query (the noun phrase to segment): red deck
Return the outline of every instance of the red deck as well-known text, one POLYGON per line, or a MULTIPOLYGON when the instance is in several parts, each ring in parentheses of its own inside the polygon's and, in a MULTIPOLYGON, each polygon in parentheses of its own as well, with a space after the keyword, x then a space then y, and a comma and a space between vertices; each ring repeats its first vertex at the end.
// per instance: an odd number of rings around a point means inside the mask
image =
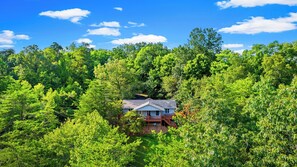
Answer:
POLYGON ((166 124, 173 127, 177 127, 177 126, 172 120, 172 116, 174 115, 164 115, 162 116, 146 116, 145 121, 148 123, 153 123, 151 122, 160 123, 163 121, 167 123, 166 124))

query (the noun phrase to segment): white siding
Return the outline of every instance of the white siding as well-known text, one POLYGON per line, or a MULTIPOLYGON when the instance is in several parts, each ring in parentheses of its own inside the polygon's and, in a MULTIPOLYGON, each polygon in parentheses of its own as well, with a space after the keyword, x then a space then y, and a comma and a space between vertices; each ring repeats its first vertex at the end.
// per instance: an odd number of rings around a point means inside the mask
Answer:
MULTIPOLYGON (((150 111, 150 115, 154 117, 155 116, 157 116, 156 113, 156 111, 150 111)), ((159 115, 158 116, 161 116, 161 111, 159 111, 159 115)))
MULTIPOLYGON (((150 114, 152 117, 157 116, 156 113, 156 111, 159 111, 159 116, 164 115, 170 115, 174 114, 175 110, 174 108, 170 108, 169 111, 169 113, 166 113, 166 111, 160 111, 160 109, 156 108, 155 107, 150 105, 145 105, 147 106, 143 106, 143 107, 138 109, 137 112, 141 115, 145 117, 147 116, 147 112, 150 111, 150 114)), ((130 110, 128 109, 123 109, 123 112, 126 113, 130 110)))
POLYGON ((154 107, 149 105, 147 105, 141 108, 137 109, 137 111, 159 111, 160 109, 154 107))
POLYGON ((174 114, 175 110, 176 109, 170 108, 169 111, 169 113, 166 113, 166 108, 165 111, 162 111, 162 115, 167 115, 165 114, 170 115, 174 114))

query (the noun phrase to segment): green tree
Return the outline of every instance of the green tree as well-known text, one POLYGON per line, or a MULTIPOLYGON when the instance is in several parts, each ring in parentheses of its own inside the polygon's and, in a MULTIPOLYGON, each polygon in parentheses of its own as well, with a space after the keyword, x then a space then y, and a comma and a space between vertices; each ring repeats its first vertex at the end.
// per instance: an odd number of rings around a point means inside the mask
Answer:
POLYGON ((101 50, 95 50, 91 51, 90 55, 93 63, 93 66, 97 66, 98 64, 103 65, 107 63, 109 59, 110 60, 112 57, 112 52, 107 50, 99 49, 101 50))
POLYGON ((174 96, 176 93, 178 89, 178 81, 176 77, 170 76, 166 76, 162 78, 162 89, 167 93, 166 96, 167 98, 171 98, 174 97, 174 96))
POLYGON ((126 114, 121 117, 120 122, 120 127, 122 131, 129 135, 132 135, 139 134, 143 131, 144 123, 145 125, 144 118, 142 116, 137 113, 137 111, 128 111, 126 114))
POLYGON ((67 59, 68 64, 69 62, 69 68, 68 66, 71 75, 71 79, 67 82, 75 81, 79 83, 83 89, 84 90, 86 90, 89 83, 89 80, 94 78, 93 73, 94 68, 90 54, 90 49, 83 45, 78 47, 77 47, 74 45, 70 47, 70 51, 65 53, 64 55, 67 59))
POLYGON ((277 54, 270 57, 264 57, 263 62, 262 64, 263 68, 264 77, 270 80, 270 82, 274 84, 276 86, 282 83, 287 84, 289 84, 291 81, 293 77, 291 70, 292 70, 291 66, 285 62, 285 58, 278 54, 277 54))
POLYGON ((1 149, 0 152, 0 166, 38 166, 38 160, 37 158, 39 149, 36 143, 37 140, 43 137, 43 135, 51 131, 57 127, 58 122, 54 114, 53 105, 51 98, 43 94, 44 88, 42 85, 36 85, 33 89, 28 82, 22 81, 15 81, 15 83, 11 84, 1 97, 0 106, 0 144, 1 149))
POLYGON ((137 55, 134 61, 134 67, 137 71, 140 77, 139 80, 144 81, 146 81, 148 78, 148 74, 151 69, 153 69, 153 63, 154 59, 158 56, 163 56, 167 54, 168 53, 168 49, 161 44, 153 44, 142 48, 137 54, 137 55))
POLYGON ((45 166, 116 166, 125 166, 134 159, 135 151, 140 142, 136 141, 131 143, 127 142, 129 138, 126 135, 119 133, 117 128, 113 128, 96 112, 92 112, 78 119, 68 121, 59 128, 52 132, 46 135, 42 141, 44 150, 44 162, 46 162, 45 166))
POLYGON ((188 61, 186 65, 184 67, 184 74, 186 78, 187 79, 191 78, 195 78, 199 79, 203 77, 205 75, 209 75, 210 66, 211 62, 208 58, 208 57, 203 54, 199 54, 192 60, 188 61))
POLYGON ((128 68, 125 60, 115 60, 103 65, 99 65, 95 68, 94 72, 97 79, 106 84, 111 86, 111 89, 113 89, 113 92, 122 99, 127 98, 133 98, 138 89, 139 82, 137 81, 137 77, 136 73, 134 69, 128 68))
POLYGON ((220 52, 221 50, 221 46, 223 42, 222 40, 222 36, 219 34, 212 28, 206 28, 204 29, 200 28, 196 28, 191 31, 190 36, 188 43, 188 44, 200 53, 204 54, 211 53, 211 59, 214 59, 214 54, 216 54, 220 52))
POLYGON ((44 59, 45 59, 42 52, 38 47, 37 45, 32 45, 27 47, 18 54, 12 55, 9 57, 10 61, 14 64, 14 71, 18 78, 19 79, 28 81, 31 85, 35 85, 39 83, 40 81, 39 74, 43 71, 41 67, 42 67, 44 63, 44 59))
POLYGON ((149 77, 146 83, 147 91, 148 95, 153 98, 163 98, 165 97, 165 93, 163 88, 162 85, 162 81, 164 81, 163 77, 168 76, 172 74, 172 69, 175 65, 176 61, 175 63, 176 58, 174 54, 170 53, 162 57, 163 56, 158 56, 154 59, 153 64, 154 68, 149 71, 149 77))
POLYGON ((297 110, 296 101, 296 77, 289 86, 280 85, 279 89, 276 90, 273 84, 268 80, 264 80, 257 85, 258 94, 250 99, 247 106, 245 106, 244 111, 249 114, 253 121, 250 125, 253 129, 252 133, 247 133, 246 136, 249 146, 249 160, 245 163, 251 166, 296 166, 296 144, 297 146, 296 133, 297 128, 296 119, 297 110))
POLYGON ((82 95, 79 104, 79 110, 76 111, 75 114, 76 117, 80 117, 85 115, 90 112, 97 111, 103 118, 108 120, 112 125, 118 124, 118 117, 121 112, 122 112, 121 108, 121 104, 118 96, 116 90, 113 89, 112 86, 101 81, 96 79, 90 83, 89 87, 85 94, 82 95))

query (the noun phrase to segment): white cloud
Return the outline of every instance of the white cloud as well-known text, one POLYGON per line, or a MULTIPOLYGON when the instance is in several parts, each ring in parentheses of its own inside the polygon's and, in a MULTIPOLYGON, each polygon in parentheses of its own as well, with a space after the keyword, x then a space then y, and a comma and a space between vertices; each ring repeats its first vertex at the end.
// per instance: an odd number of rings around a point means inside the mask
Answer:
POLYGON ((13 38, 20 40, 28 40, 31 38, 27 35, 15 35, 15 37, 13 38))
POLYGON ((99 24, 93 24, 89 26, 96 27, 113 27, 117 28, 121 27, 119 22, 115 21, 110 21, 112 22, 102 22, 99 24))
POLYGON ((105 27, 103 28, 93 29, 89 29, 87 30, 88 34, 86 35, 96 35, 111 36, 120 36, 121 34, 119 30, 120 29, 114 28, 109 28, 105 27))
POLYGON ((72 22, 73 23, 80 23, 78 22, 84 18, 84 17, 88 17, 88 16, 91 12, 87 10, 83 10, 78 8, 73 8, 75 9, 70 9, 59 11, 47 11, 39 13, 40 16, 47 16, 53 18, 55 18, 63 20, 68 20, 72 22))
POLYGON ((13 45, 0 45, 0 48, 13 48, 15 46, 13 45))
POLYGON ((19 35, 15 35, 13 31, 9 30, 3 30, 1 34, 0 32, 0 42, 1 48, 10 48, 14 47, 13 45, 14 41, 12 40, 28 40, 31 38, 27 35, 22 35, 24 34, 19 35))
POLYGON ((150 43, 154 43, 165 42, 167 41, 166 37, 162 36, 152 35, 154 34, 147 35, 139 34, 141 35, 134 36, 130 38, 119 39, 111 41, 112 44, 119 44, 117 45, 126 44, 134 44, 143 42, 150 43))
POLYGON ((237 50, 234 50, 234 52, 240 54, 240 55, 247 49, 241 49, 237 50))
POLYGON ((125 28, 136 27, 143 27, 146 25, 143 23, 138 23, 130 21, 128 22, 129 26, 125 26, 125 28))
POLYGON ((222 48, 223 47, 225 49, 230 49, 241 48, 245 46, 242 44, 223 44, 222 48))
POLYGON ((223 28, 218 31, 220 32, 234 34, 248 34, 269 33, 275 33, 293 30, 297 29, 297 25, 293 23, 297 22, 297 13, 290 13, 290 17, 284 17, 273 19, 266 19, 263 17, 251 17, 251 19, 245 20, 242 22, 237 22, 236 25, 233 25, 230 27, 223 28))
POLYGON ((96 45, 90 44, 89 44, 88 48, 90 48, 91 50, 91 48, 95 49, 96 47, 96 45))
POLYGON ((281 5, 296 6, 297 4, 297 0, 226 0, 224 1, 220 1, 216 3, 220 8, 225 9, 230 7, 234 7, 233 8, 241 6, 242 7, 251 7, 262 6, 274 4, 281 5))
POLYGON ((80 38, 76 40, 77 43, 82 44, 83 43, 88 44, 87 47, 90 48, 96 48, 96 46, 92 44, 93 41, 91 39, 87 38, 80 38))
POLYGON ((241 55, 245 49, 243 49, 244 45, 245 44, 240 44, 236 43, 234 44, 223 44, 223 49, 228 49, 232 50, 236 53, 240 54, 241 55))
POLYGON ((123 8, 121 7, 114 7, 114 9, 119 11, 123 11, 123 8))
POLYGON ((89 44, 93 42, 91 39, 87 38, 81 38, 75 41, 78 43, 88 43, 89 44))
POLYGON ((13 40, 9 38, 4 38, 0 37, 0 44, 13 44, 13 40))

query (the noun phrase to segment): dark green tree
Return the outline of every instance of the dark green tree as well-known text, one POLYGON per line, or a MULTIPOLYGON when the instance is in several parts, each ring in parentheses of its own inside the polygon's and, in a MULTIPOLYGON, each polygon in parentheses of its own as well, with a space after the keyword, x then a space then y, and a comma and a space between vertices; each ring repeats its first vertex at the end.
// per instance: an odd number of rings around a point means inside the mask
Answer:
POLYGON ((190 34, 188 43, 190 47, 191 47, 198 51, 198 53, 207 54, 207 55, 210 54, 212 61, 214 58, 214 54, 216 54, 220 52, 221 50, 221 46, 223 42, 222 40, 222 36, 215 30, 212 28, 204 28, 206 29, 200 28, 196 28, 192 30, 190 34))

